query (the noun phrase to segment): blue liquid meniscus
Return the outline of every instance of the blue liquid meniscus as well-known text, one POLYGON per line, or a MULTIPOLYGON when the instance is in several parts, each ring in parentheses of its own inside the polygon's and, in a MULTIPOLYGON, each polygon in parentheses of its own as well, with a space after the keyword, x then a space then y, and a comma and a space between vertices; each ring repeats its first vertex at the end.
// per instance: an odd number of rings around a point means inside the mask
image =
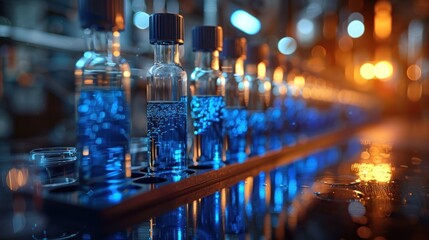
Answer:
POLYGON ((148 128, 149 146, 148 150, 149 154, 149 164, 150 170, 157 174, 179 173, 182 171, 187 169, 187 144, 187 126, 186 122, 187 114, 187 106, 186 97, 182 98, 186 100, 178 101, 149 101, 147 105, 148 128))
POLYGON ((223 131, 222 127, 223 117, 223 110, 225 103, 222 96, 193 96, 191 103, 191 116, 193 121, 194 139, 193 145, 194 159, 200 164, 204 163, 217 165, 221 163, 222 159, 222 153, 223 131))
POLYGON ((129 112, 125 92, 120 89, 115 89, 99 87, 95 87, 90 89, 85 89, 81 91, 78 106, 78 143, 79 153, 81 157, 80 168, 80 175, 81 183, 85 185, 113 185, 123 183, 126 178, 126 171, 125 161, 129 152, 129 112))

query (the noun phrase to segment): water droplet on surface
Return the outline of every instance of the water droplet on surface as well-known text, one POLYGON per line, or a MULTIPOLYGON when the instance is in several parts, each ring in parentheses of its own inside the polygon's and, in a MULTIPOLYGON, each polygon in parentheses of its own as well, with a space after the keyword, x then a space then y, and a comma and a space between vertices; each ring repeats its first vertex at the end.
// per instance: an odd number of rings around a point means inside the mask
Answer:
POLYGON ((322 191, 316 192, 314 194, 316 198, 327 201, 334 202, 346 202, 359 201, 363 201, 365 198, 365 194, 359 191, 350 189, 342 188, 330 188, 322 191))
POLYGON ((318 181, 325 184, 333 186, 347 186, 359 184, 361 181, 357 176, 349 175, 339 175, 337 176, 325 176, 321 177, 318 181))

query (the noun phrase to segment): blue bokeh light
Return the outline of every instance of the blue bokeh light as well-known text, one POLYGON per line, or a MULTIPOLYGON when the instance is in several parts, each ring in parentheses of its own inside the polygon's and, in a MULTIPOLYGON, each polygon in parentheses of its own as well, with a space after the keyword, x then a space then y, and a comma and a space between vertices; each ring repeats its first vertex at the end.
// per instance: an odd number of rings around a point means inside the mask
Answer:
POLYGON ((140 29, 145 29, 149 27, 149 19, 150 15, 145 12, 137 12, 134 14, 133 21, 135 26, 140 29))
POLYGON ((255 17, 247 12, 243 10, 237 10, 232 13, 230 20, 232 25, 242 31, 246 33, 246 34, 253 35, 257 34, 260 31, 261 27, 261 22, 255 17))
POLYGON ((278 41, 278 49, 282 54, 286 55, 290 55, 294 53, 296 51, 297 47, 297 43, 295 39, 291 37, 284 37, 278 41))
POLYGON ((354 38, 358 38, 362 36, 364 34, 365 28, 365 27, 362 21, 358 20, 353 20, 348 24, 347 31, 350 37, 354 38))
POLYGON ((298 20, 297 27, 298 31, 302 34, 311 34, 314 30, 314 23, 310 20, 305 18, 298 20))

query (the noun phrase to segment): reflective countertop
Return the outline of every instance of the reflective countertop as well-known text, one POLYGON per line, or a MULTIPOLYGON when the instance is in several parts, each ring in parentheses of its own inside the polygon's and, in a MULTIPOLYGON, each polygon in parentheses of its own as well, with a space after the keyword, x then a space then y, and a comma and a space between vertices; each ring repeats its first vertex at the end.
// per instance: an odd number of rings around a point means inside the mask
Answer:
MULTIPOLYGON (((313 151, 286 164, 257 172, 250 171, 247 175, 230 184, 194 197, 188 197, 186 202, 173 203, 149 217, 145 216, 130 224, 121 224, 127 219, 119 218, 114 222, 122 227, 118 229, 106 229, 98 225, 96 227, 63 218, 60 222, 38 210, 38 199, 30 199, 14 194, 11 182, 3 181, 1 197, 0 238, 49 239, 187 239, 378 239, 429 239, 429 150, 426 146, 429 139, 429 121, 416 121, 392 119, 362 130, 327 147, 313 151)), ((2 179, 7 179, 6 174, 2 172, 2 179)), ((58 211, 57 216, 61 218, 62 214, 58 211)), ((260 161, 267 160, 261 156, 260 161)))

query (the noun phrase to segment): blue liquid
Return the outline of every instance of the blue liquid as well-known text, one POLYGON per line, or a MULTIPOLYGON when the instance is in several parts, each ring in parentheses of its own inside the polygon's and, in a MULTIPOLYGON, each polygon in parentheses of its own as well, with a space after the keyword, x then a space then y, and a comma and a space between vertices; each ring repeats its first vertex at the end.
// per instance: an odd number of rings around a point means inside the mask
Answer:
POLYGON ((228 142, 227 146, 225 146, 226 150, 227 160, 229 162, 240 162, 244 161, 247 157, 245 152, 246 144, 246 134, 248 129, 247 116, 247 110, 244 108, 230 108, 228 107, 224 109, 224 122, 223 120, 224 134, 226 135, 228 142))
POLYGON ((197 162, 202 162, 218 164, 222 161, 223 133, 222 135, 223 110, 225 103, 222 96, 193 96, 191 103, 191 115, 193 122, 194 136, 195 136, 193 144, 194 158, 197 162))
POLYGON ((129 154, 129 112, 125 94, 123 90, 117 89, 92 88, 81 91, 78 107, 78 146, 81 157, 80 170, 80 174, 81 184, 88 185, 106 184, 111 185, 123 182, 126 177, 125 166, 126 155, 129 154))
POLYGON ((250 154, 252 156, 265 154, 267 150, 267 131, 268 131, 266 115, 263 111, 253 111, 249 113, 249 127, 251 138, 251 142, 250 147, 251 145, 250 154))
POLYGON ((276 150, 281 148, 282 146, 282 136, 283 126, 284 122, 281 110, 280 108, 276 108, 272 107, 273 108, 269 108, 266 112, 267 123, 269 127, 269 149, 272 150, 276 150))
POLYGON ((148 128, 149 146, 149 160, 150 169, 156 173, 166 173, 179 172, 187 168, 186 161, 187 163, 186 151, 187 133, 186 129, 187 105, 186 101, 149 101, 147 105, 148 128))

